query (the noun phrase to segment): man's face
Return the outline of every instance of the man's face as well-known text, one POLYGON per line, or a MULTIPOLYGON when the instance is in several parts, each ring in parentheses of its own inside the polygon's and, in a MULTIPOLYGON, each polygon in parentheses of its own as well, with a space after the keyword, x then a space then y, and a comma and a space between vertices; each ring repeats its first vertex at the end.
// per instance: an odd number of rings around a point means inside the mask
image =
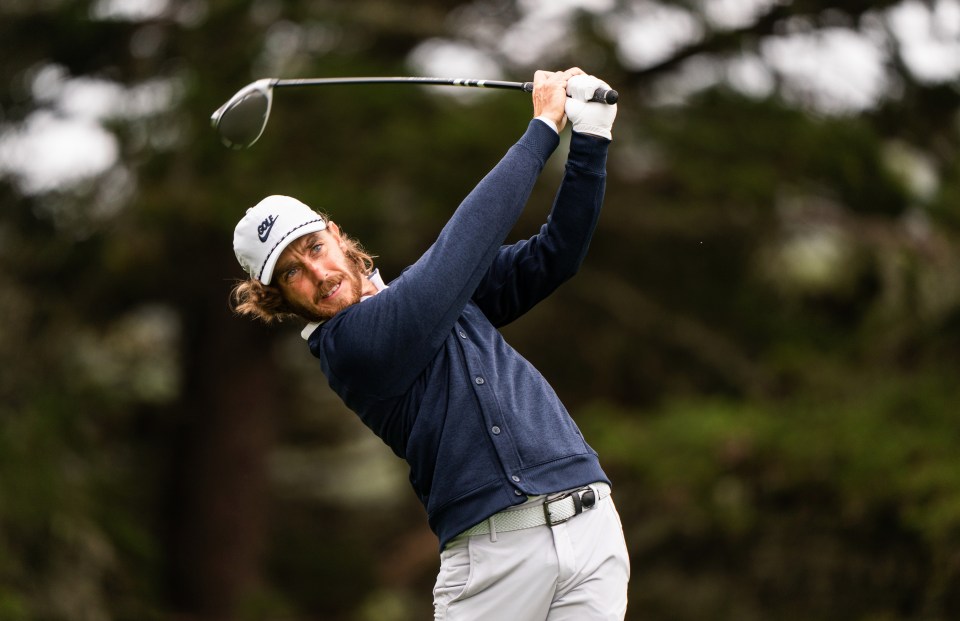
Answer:
POLYGON ((324 321, 351 305, 359 302, 362 294, 364 278, 356 264, 345 256, 340 232, 334 223, 329 222, 326 230, 306 235, 289 244, 280 255, 274 271, 274 284, 280 288, 284 297, 299 315, 314 321, 324 321))

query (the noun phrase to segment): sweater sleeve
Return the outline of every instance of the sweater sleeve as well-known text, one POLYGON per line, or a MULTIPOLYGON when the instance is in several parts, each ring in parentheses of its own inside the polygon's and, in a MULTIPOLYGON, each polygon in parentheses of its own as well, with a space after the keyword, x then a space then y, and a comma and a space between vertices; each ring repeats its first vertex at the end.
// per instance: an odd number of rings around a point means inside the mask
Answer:
POLYGON ((559 137, 542 122, 531 121, 524 135, 466 197, 428 250, 384 291, 360 304, 356 304, 339 313, 309 337, 309 345, 331 382, 354 393, 363 393, 375 398, 386 398, 401 394, 427 366, 461 314, 519 216, 546 161, 558 145, 559 137))
POLYGON ((598 220, 605 190, 606 170, 605 166, 609 140, 573 132, 564 177, 549 216, 536 235, 512 245, 501 248, 487 273, 474 294, 473 299, 491 322, 498 327, 507 324, 526 312, 577 272, 585 257, 598 220))

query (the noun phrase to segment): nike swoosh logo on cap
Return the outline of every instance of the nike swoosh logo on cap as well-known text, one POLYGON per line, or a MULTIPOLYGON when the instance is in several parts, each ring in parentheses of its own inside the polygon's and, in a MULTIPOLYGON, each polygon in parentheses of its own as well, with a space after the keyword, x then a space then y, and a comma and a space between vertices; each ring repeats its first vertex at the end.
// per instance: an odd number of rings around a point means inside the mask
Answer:
POLYGON ((264 221, 258 226, 258 237, 261 242, 266 242, 269 237, 271 230, 277 219, 276 216, 271 215, 264 219, 264 221))

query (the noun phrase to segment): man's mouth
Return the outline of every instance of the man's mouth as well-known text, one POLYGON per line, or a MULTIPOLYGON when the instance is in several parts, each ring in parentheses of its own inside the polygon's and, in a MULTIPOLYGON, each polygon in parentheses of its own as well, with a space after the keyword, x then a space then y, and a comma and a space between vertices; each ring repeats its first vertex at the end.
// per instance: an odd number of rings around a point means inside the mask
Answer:
POLYGON ((342 280, 335 284, 330 290, 324 293, 322 291, 319 299, 324 300, 329 299, 337 293, 342 285, 342 280))

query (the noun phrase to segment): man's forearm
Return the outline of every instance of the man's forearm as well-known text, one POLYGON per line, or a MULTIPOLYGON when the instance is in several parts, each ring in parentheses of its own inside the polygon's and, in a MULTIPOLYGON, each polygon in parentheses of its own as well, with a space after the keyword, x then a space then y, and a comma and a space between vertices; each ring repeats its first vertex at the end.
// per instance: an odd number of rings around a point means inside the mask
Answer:
POLYGON ((585 256, 600 213, 605 187, 605 164, 608 141, 599 138, 574 134, 565 174, 547 222, 541 228, 537 235, 500 250, 485 278, 474 294, 474 300, 494 325, 501 326, 514 320, 550 294, 562 283, 576 273, 585 256))

